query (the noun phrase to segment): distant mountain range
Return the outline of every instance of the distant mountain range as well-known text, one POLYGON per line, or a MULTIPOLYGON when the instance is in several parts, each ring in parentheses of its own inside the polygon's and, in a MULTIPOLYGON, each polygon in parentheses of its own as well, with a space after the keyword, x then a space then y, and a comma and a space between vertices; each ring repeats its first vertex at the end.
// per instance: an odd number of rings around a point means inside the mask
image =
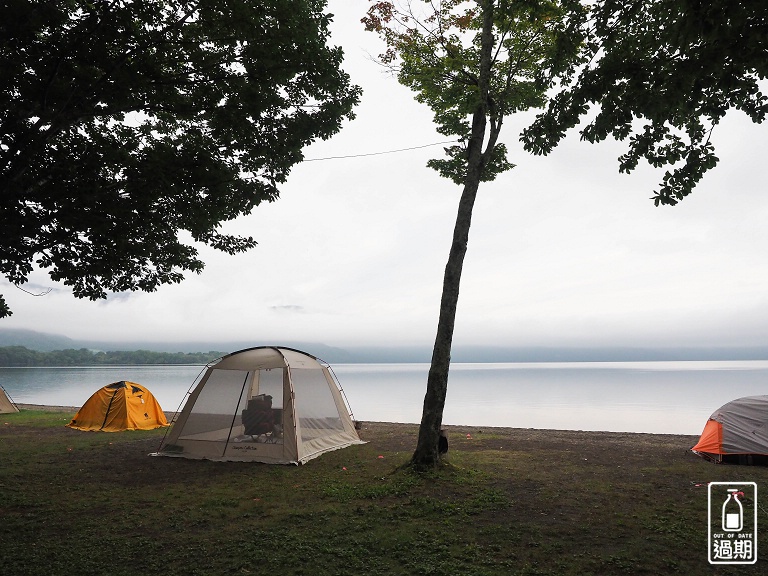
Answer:
MULTIPOLYGON (((315 342, 214 341, 208 342, 153 342, 149 341, 119 342, 74 339, 61 335, 44 333, 30 330, 0 328, 0 347, 19 346, 43 352, 58 350, 84 348, 103 351, 124 351, 147 350, 159 352, 207 352, 214 351, 227 353, 259 345, 281 345, 306 351, 330 363, 423 363, 431 361, 431 345, 390 347, 382 346, 353 346, 337 347, 315 342)), ((691 347, 647 348, 614 347, 610 348, 566 347, 526 347, 466 346, 456 345, 452 353, 452 360, 457 363, 528 362, 571 362, 720 360, 768 360, 768 347, 731 348, 723 347, 695 348, 691 347)))

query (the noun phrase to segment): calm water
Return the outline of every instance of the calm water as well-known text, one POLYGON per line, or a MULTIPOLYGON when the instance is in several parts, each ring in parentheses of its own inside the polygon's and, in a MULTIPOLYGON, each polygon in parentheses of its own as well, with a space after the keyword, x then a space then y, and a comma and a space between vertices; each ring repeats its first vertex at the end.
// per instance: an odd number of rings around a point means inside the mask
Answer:
MULTIPOLYGON (((739 362, 671 362, 454 364, 451 369, 444 420, 446 424, 687 434, 699 434, 710 414, 729 400, 747 395, 768 394, 768 361, 743 361, 739 362)), ((97 388, 118 380, 134 381, 148 386, 165 410, 176 410, 183 404, 187 393, 202 371, 201 366, 129 366, 123 367, 39 368, 0 368, 0 383, 17 403, 81 406, 97 388)), ((419 422, 428 368, 427 364, 338 364, 333 367, 357 419, 373 421, 419 422)))

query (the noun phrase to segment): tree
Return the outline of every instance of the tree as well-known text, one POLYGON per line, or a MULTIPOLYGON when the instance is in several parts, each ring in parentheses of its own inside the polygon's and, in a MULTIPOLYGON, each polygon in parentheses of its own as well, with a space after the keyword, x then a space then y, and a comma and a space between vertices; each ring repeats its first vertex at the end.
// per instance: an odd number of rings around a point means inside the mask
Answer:
MULTIPOLYGON (((221 224, 249 212, 262 201, 274 201, 291 167, 302 160, 302 148, 313 140, 334 135, 359 99, 360 91, 340 69, 342 50, 327 45, 330 16, 323 13, 326 0, 195 0, 117 0, 44 2, 13 0, 0 6, 0 205, 0 272, 14 285, 24 284, 35 265, 48 270, 51 278, 72 287, 75 297, 104 298, 108 291, 154 290, 161 284, 181 282, 184 271, 200 272, 204 266, 194 242, 233 254, 255 246, 254 239, 221 233, 221 224)), ((0 295, 0 318, 11 313, 0 295)))
POLYGON ((444 0, 439 2, 426 0, 399 7, 390 2, 374 2, 363 21, 368 30, 380 33, 388 48, 379 58, 396 73, 398 81, 416 92, 416 99, 430 106, 440 134, 458 137, 458 144, 445 149, 447 158, 430 160, 428 165, 462 187, 453 238, 445 270, 439 317, 416 449, 410 462, 419 469, 434 467, 439 461, 438 442, 446 396, 451 350, 463 263, 466 252, 473 208, 480 182, 491 181, 499 174, 513 167, 508 161, 504 144, 498 141, 504 119, 515 112, 543 106, 552 75, 572 66, 578 38, 562 34, 568 21, 579 18, 581 13, 577 2, 569 15, 555 2, 500 0, 444 0), (416 6, 421 6, 426 12, 420 13, 416 6))
POLYGON ((539 154, 549 153, 588 112, 597 112, 580 131, 582 139, 594 143, 612 136, 619 140, 629 139, 627 152, 619 158, 620 172, 631 172, 642 158, 655 167, 670 166, 653 198, 656 205, 674 205, 692 192, 705 173, 719 162, 710 139, 714 129, 730 109, 742 110, 755 122, 762 122, 768 112, 768 99, 761 91, 759 82, 768 76, 768 6, 763 0, 728 1, 674 0, 632 1, 598 0, 591 9, 588 24, 580 33, 587 37, 583 47, 585 66, 562 77, 562 85, 545 110, 523 134, 526 149, 539 154))

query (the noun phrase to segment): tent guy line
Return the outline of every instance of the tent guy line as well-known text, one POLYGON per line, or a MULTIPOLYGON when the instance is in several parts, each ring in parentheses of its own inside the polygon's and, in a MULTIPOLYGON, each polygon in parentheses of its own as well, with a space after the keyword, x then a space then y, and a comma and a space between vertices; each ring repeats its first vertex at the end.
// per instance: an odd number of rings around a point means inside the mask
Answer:
POLYGON ((459 140, 451 140, 449 141, 444 141, 406 148, 384 151, 350 155, 334 156, 309 159, 305 159, 304 162, 322 161, 326 160, 343 159, 374 156, 396 153, 426 148, 441 145, 455 143, 459 142, 459 140))

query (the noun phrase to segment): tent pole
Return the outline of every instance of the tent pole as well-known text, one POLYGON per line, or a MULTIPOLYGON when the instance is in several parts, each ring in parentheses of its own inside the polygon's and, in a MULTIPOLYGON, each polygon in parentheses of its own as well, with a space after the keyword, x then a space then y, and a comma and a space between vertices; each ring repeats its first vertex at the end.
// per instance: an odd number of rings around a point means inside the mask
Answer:
POLYGON ((230 440, 233 427, 239 411, 240 402, 243 396, 244 390, 249 378, 251 372, 247 371, 243 384, 241 388, 241 392, 239 396, 237 405, 233 415, 232 421, 230 426, 230 430, 222 453, 223 458, 225 454, 230 440))
POLYGON ((105 412, 104 420, 100 428, 100 430, 104 428, 107 422, 108 417, 115 397, 117 393, 120 388, 116 388, 110 400, 110 401, 106 411, 105 412))

